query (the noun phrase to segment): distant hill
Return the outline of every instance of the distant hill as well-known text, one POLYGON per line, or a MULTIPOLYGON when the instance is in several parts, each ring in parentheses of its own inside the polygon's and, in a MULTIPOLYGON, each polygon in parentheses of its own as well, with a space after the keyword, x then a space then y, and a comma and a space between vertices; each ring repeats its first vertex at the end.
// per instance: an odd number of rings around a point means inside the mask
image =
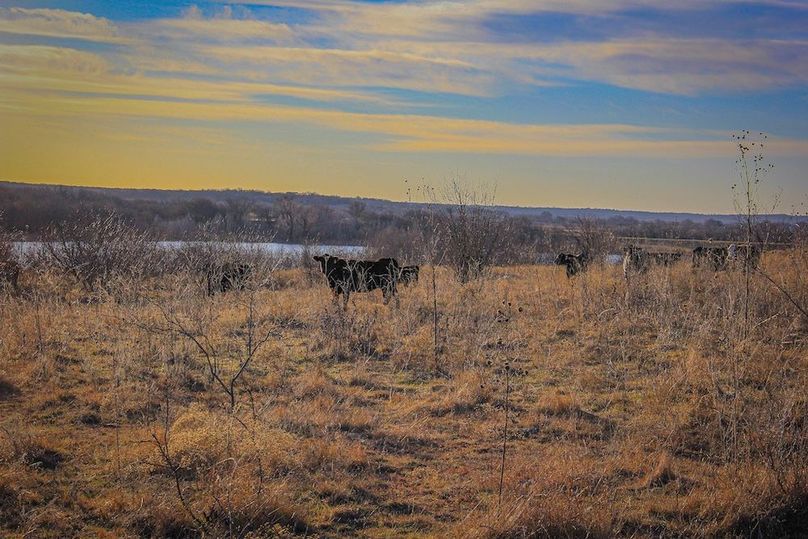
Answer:
MULTIPOLYGON (((271 204, 282 197, 289 197, 302 204, 313 206, 328 206, 335 210, 347 211, 353 203, 362 202, 369 211, 400 215, 410 210, 425 207, 423 203, 393 201, 373 198, 336 196, 311 193, 276 193, 251 190, 171 190, 85 187, 0 181, 0 188, 11 190, 58 190, 68 196, 92 196, 111 197, 126 201, 148 201, 157 202, 188 201, 205 197, 215 202, 245 202, 261 204, 271 204)), ((728 224, 736 223, 739 216, 732 214, 707 214, 684 212, 659 212, 632 210, 589 208, 527 207, 502 205, 495 207, 513 217, 574 219, 579 217, 601 219, 622 218, 648 222, 655 221, 675 223, 687 221, 702 223, 712 220, 728 224)), ((806 216, 797 217, 784 214, 765 214, 758 217, 774 222, 789 223, 808 221, 806 216)))

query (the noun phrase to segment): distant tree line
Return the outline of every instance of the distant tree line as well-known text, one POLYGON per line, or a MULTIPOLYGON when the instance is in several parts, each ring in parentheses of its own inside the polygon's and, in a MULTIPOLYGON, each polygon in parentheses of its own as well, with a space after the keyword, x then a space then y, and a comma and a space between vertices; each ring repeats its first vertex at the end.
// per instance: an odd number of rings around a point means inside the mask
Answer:
MULTIPOLYGON (((190 240, 239 234, 253 239, 292 243, 305 243, 366 245, 377 251, 404 252, 415 249, 435 226, 435 211, 442 216, 456 210, 451 203, 430 209, 423 205, 414 205, 413 209, 401 212, 375 211, 360 199, 340 206, 310 203, 308 196, 291 194, 265 199, 247 196, 218 197, 191 194, 181 197, 138 197, 127 191, 125 196, 113 190, 10 184, 0 184, 0 228, 31 240, 44 238, 54 226, 74 225, 90 215, 116 214, 133 228, 162 240, 190 240)), ((701 222, 687 220, 678 222, 641 220, 624 217, 585 220, 555 216, 548 212, 528 217, 515 217, 489 209, 483 211, 497 214, 487 227, 496 226, 497 241, 509 243, 510 262, 528 261, 538 252, 553 252, 563 249, 575 251, 586 247, 582 231, 590 228, 607 232, 612 239, 622 237, 715 240, 734 240, 743 237, 739 223, 727 223, 712 219, 701 222)), ((799 228, 792 224, 765 222, 758 227, 761 241, 789 243, 799 228)), ((447 225, 442 228, 448 234, 459 233, 447 225)))

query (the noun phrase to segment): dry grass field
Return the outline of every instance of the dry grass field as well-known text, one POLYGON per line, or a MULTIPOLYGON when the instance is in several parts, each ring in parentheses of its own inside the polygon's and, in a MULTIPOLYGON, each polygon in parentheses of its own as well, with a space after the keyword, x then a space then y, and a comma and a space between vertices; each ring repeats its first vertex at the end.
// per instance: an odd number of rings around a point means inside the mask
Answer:
MULTIPOLYGON (((180 273, 117 283, 91 297, 69 278, 51 271, 25 272, 19 292, 0 295, 0 537, 350 537, 724 537, 805 536, 808 508, 808 322, 770 282, 753 274, 747 310, 743 272, 694 272, 686 261, 671 269, 657 268, 626 283, 618 266, 601 266, 568 280, 562 268, 547 266, 498 267, 482 278, 460 285, 444 267, 436 270, 437 327, 434 316, 430 268, 422 268, 420 283, 400 291, 400 305, 382 306, 380 292, 353 295, 346 313, 333 300, 322 276, 303 268, 273 271, 247 290, 207 296, 197 277, 180 273)), ((763 269, 805 306, 808 253, 804 248, 764 255, 763 269)))

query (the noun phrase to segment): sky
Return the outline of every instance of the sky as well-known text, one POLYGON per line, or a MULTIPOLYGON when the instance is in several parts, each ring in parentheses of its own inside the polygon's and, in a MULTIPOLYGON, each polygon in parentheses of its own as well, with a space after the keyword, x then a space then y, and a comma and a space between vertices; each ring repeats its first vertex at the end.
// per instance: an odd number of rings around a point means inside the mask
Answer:
POLYGON ((808 201, 808 0, 677 0, 414 0, 410 1, 262 0, 196 2, 137 0, 0 0, 0 180, 98 186, 186 189, 255 189, 417 200, 417 185, 439 186, 453 179, 495 193, 497 204, 728 213, 734 211, 738 148, 732 135, 743 130, 765 134, 764 155, 775 166, 760 185, 761 207, 785 213, 804 212, 808 201))

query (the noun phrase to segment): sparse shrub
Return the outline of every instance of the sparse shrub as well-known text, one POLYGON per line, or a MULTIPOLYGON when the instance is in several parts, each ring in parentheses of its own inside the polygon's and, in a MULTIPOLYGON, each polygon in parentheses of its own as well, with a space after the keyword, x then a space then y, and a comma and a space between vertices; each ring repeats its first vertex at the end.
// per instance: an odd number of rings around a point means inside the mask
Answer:
POLYGON ((116 278, 140 277, 157 266, 157 252, 154 244, 146 233, 134 229, 127 225, 125 221, 115 213, 93 215, 81 220, 77 219, 61 223, 51 228, 42 244, 44 260, 60 272, 73 276, 87 293, 95 292, 99 287, 108 289, 116 278))
POLYGON ((575 247, 573 250, 580 254, 584 254, 588 262, 603 263, 607 255, 616 251, 616 242, 613 232, 595 219, 579 217, 575 220, 574 224, 570 229, 570 236, 574 239, 575 247))
POLYGON ((10 287, 12 291, 16 292, 19 288, 19 280, 22 269, 18 258, 15 252, 14 244, 15 236, 2 229, 2 213, 0 213, 0 289, 5 288, 6 286, 10 287))
POLYGON ((443 252, 442 261, 453 269, 458 280, 463 283, 478 277, 494 263, 499 255, 503 252, 507 241, 507 219, 493 207, 494 197, 493 193, 468 188, 455 181, 448 185, 444 194, 444 204, 438 218, 438 232, 443 252))

